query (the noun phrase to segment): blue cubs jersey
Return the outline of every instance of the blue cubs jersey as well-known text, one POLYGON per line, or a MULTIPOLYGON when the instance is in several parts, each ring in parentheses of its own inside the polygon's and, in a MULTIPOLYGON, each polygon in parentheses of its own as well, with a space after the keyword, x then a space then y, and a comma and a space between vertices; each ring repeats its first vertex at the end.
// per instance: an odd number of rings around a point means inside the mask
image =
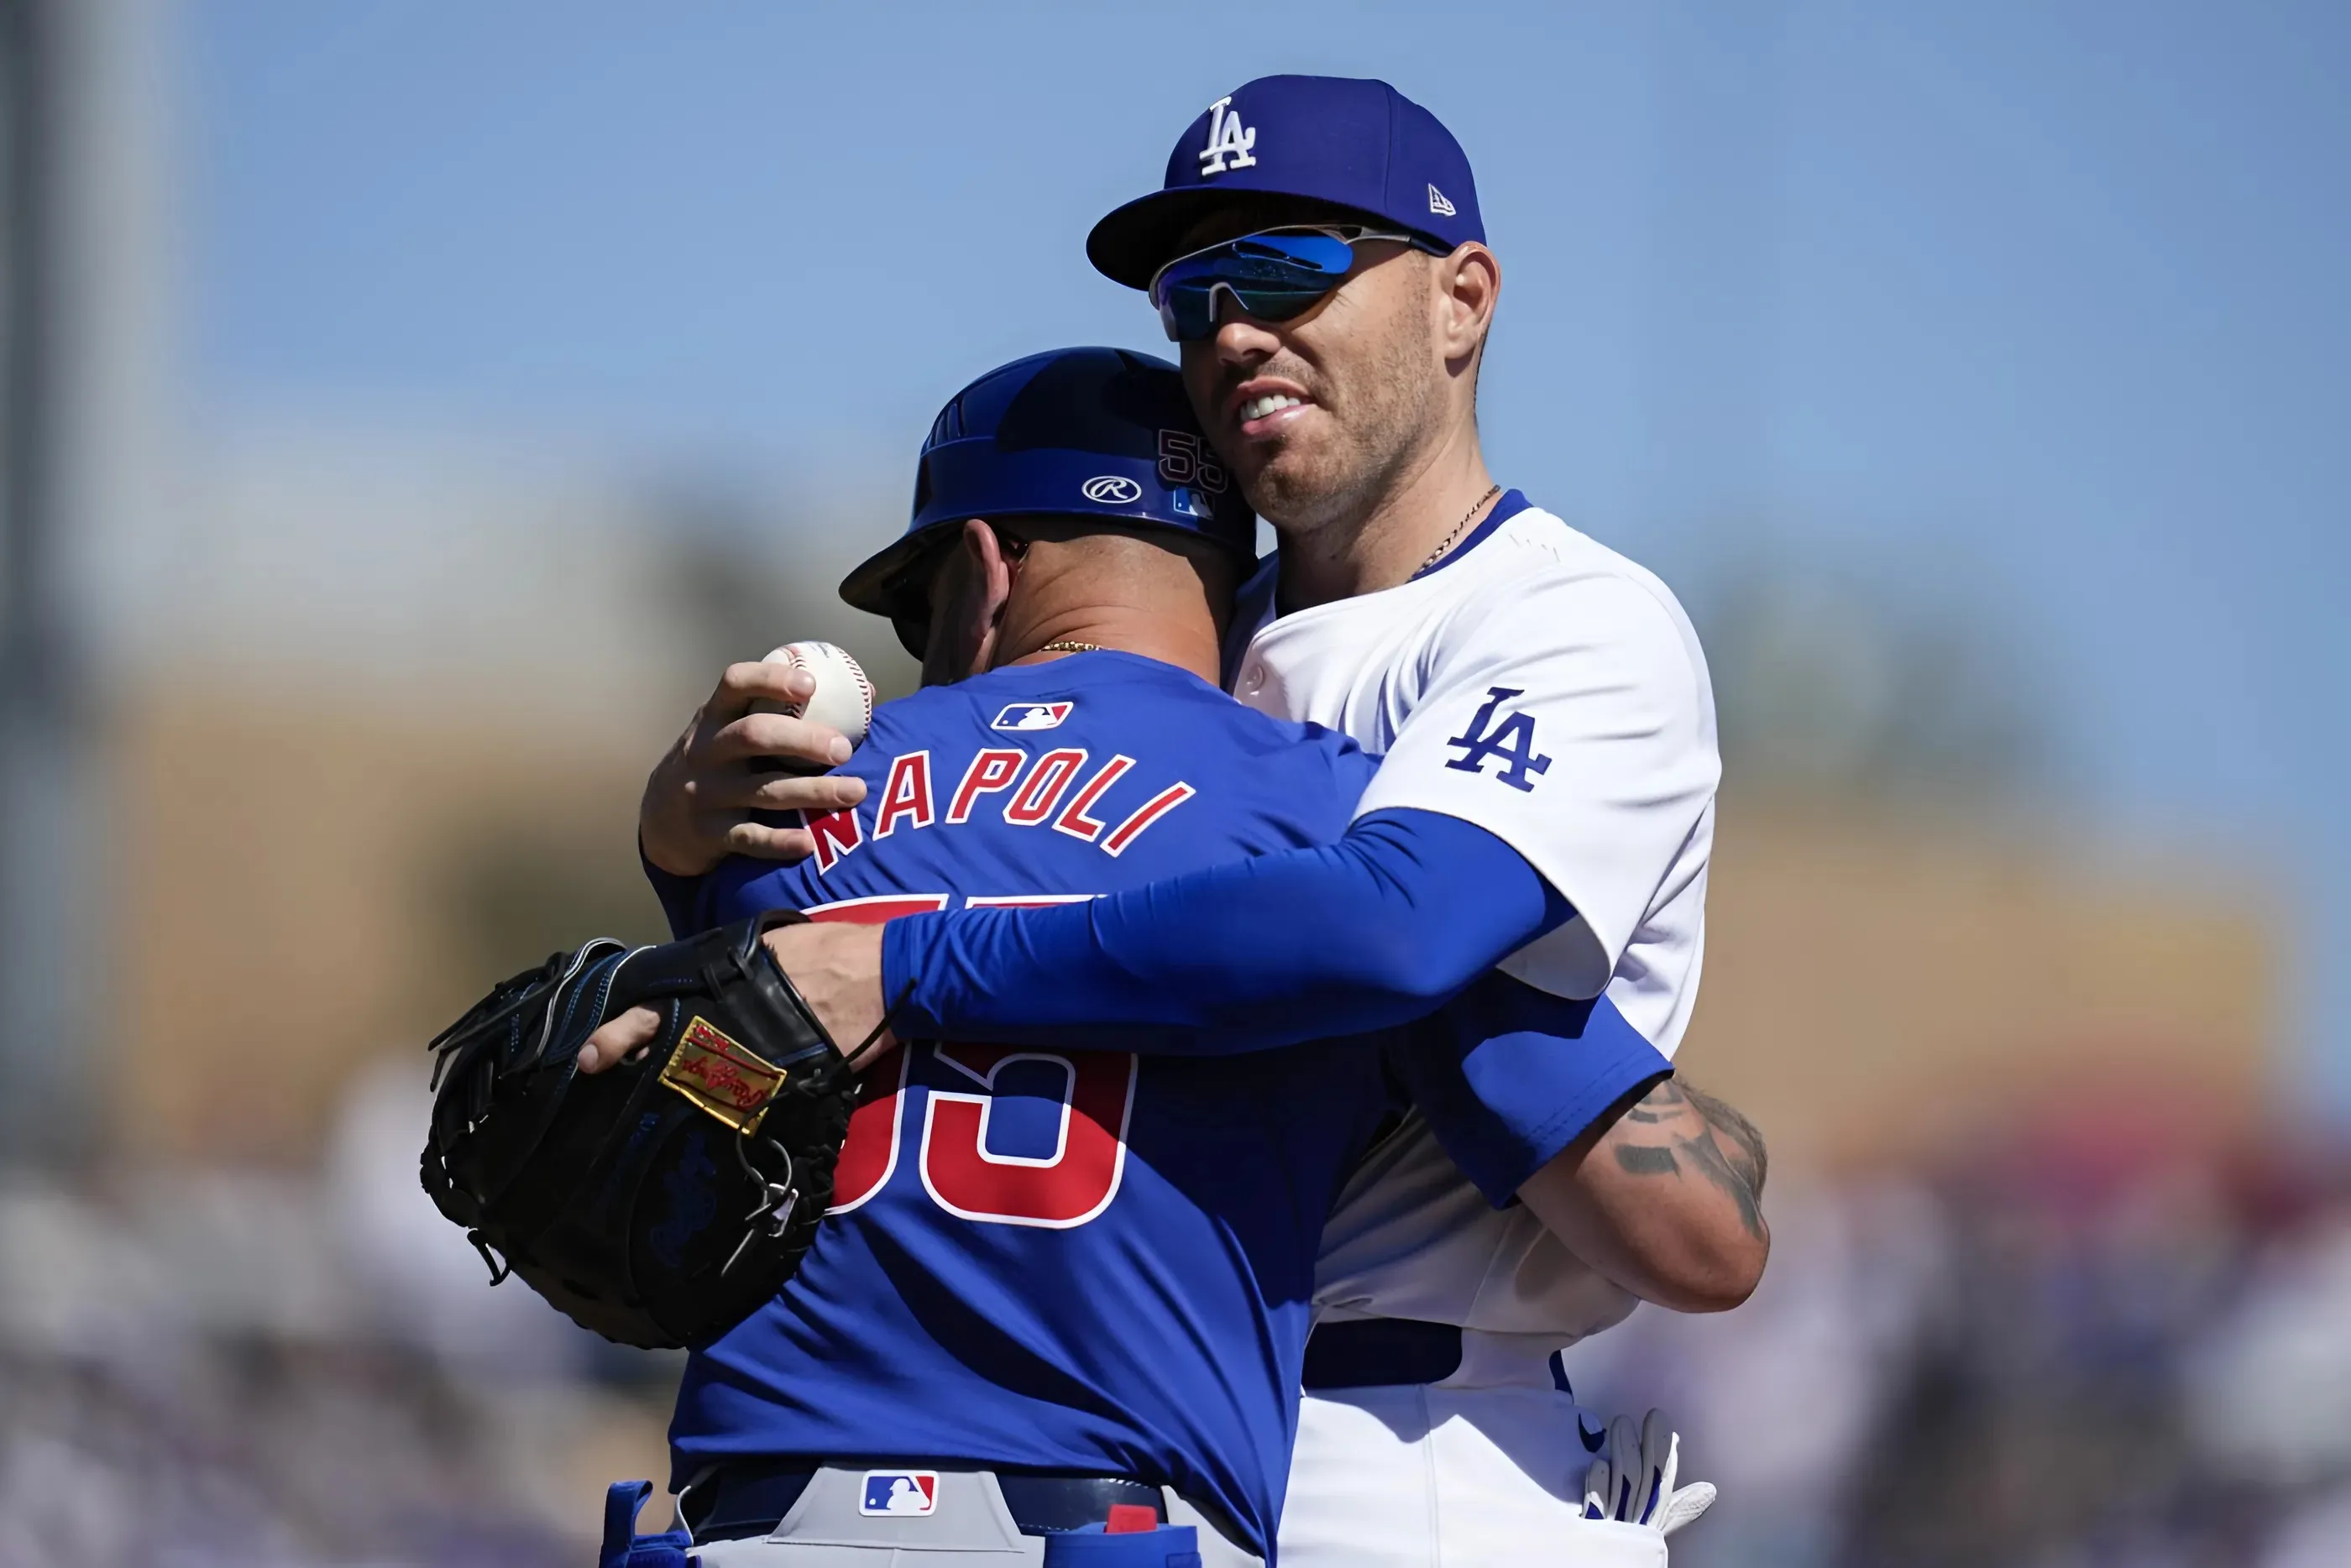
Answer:
MULTIPOLYGON (((1253 1551, 1268 1552, 1285 1484, 1315 1256, 1338 1186, 1390 1107, 1381 1052, 1413 1048, 1395 1038, 1317 1043, 1238 1055, 1176 1058, 1128 1054, 914 1042, 870 1071, 841 1161, 831 1219, 779 1297, 689 1362, 672 1432, 676 1485, 714 1459, 741 1454, 938 1461, 1134 1477, 1168 1484, 1225 1515, 1253 1551)), ((692 920, 709 924, 781 906, 822 919, 881 920, 916 910, 1082 899, 1249 856, 1334 840, 1374 766, 1343 738, 1254 712, 1174 666, 1099 651, 927 690, 877 710, 869 739, 845 768, 869 783, 862 805, 811 822, 815 856, 791 867, 730 860, 696 888, 692 920)))

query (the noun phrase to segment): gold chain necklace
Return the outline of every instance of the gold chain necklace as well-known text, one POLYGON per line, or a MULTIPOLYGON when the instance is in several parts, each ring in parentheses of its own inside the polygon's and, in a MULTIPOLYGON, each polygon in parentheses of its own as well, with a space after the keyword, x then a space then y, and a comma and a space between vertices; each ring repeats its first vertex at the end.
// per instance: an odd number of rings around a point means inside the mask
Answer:
POLYGON ((1036 651, 1044 652, 1079 653, 1102 650, 1102 645, 1071 639, 1060 639, 1041 645, 1036 651))
POLYGON ((1429 569, 1449 551, 1478 513, 1491 500, 1500 493, 1501 488, 1497 482, 1478 500, 1414 574, 1416 577, 1429 569))

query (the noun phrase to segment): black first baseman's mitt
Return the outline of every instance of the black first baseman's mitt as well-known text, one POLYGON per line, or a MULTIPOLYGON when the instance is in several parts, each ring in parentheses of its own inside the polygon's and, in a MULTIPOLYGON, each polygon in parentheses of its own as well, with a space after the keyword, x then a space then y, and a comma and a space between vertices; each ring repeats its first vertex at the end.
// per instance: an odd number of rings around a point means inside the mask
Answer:
POLYGON ((705 1345, 767 1301, 794 1272, 829 1204, 855 1089, 852 1070, 759 941, 766 929, 803 917, 776 911, 681 941, 633 950, 605 938, 502 983, 435 1041, 437 1093, 421 1171, 425 1190, 491 1263, 493 1284, 514 1272, 577 1322, 617 1342, 651 1348, 705 1345), (595 1076, 579 1074, 575 1057, 599 1023, 641 1003, 662 1013, 663 1028, 646 1051, 595 1076))

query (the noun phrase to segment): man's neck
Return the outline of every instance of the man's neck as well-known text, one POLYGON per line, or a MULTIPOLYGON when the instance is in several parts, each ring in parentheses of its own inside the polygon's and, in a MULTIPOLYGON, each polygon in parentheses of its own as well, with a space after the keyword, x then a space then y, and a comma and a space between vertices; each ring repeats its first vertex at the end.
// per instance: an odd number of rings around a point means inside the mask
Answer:
POLYGON ((1280 601, 1296 609, 1374 592, 1405 583, 1472 531, 1477 518, 1491 508, 1494 487, 1472 426, 1448 439, 1354 516, 1343 516, 1316 528, 1292 531, 1275 524, 1280 542, 1280 601))
POLYGON ((1017 604, 1010 610, 996 642, 994 667, 1047 662, 1087 647, 1123 652, 1175 665, 1215 685, 1219 680, 1221 659, 1216 628, 1207 616, 1176 617, 1122 605, 1094 606, 1061 612, 1046 607, 1032 614, 1021 614, 1017 604))

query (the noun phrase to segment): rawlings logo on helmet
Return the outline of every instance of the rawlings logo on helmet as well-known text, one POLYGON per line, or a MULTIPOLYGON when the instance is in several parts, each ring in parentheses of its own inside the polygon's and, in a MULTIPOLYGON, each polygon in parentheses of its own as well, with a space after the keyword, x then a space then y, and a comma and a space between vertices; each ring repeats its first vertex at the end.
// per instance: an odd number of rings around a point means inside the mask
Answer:
POLYGON ((1134 481, 1120 475, 1103 475, 1089 479, 1081 487, 1081 493, 1086 499, 1098 504, 1121 505, 1131 504, 1142 498, 1142 487, 1134 481))

